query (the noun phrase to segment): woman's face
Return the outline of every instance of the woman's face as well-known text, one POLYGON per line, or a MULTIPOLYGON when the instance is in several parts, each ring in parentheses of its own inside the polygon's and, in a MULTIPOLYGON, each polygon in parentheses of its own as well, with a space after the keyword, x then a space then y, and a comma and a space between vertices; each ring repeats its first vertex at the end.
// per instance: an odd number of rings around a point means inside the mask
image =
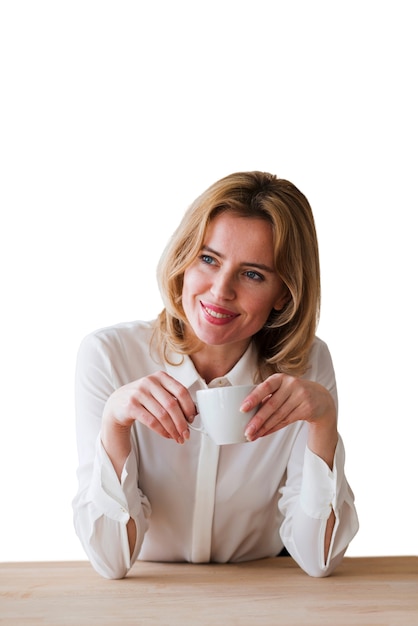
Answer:
POLYGON ((198 256, 185 272, 182 296, 183 307, 191 328, 198 338, 207 345, 218 346, 232 344, 243 353, 248 345, 252 336, 262 328, 273 308, 282 309, 286 296, 286 288, 274 268, 273 243, 272 229, 268 222, 261 219, 240 217, 230 213, 222 213, 209 224, 202 248, 198 256))

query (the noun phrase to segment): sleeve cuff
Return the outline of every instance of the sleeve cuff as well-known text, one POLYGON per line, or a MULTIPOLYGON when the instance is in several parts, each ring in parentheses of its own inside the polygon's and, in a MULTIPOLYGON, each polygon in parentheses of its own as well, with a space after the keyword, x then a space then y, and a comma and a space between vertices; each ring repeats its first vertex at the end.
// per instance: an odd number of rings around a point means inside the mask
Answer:
POLYGON ((327 464, 307 447, 305 451, 302 482, 300 496, 302 508, 307 515, 316 519, 328 519, 331 510, 336 508, 337 476, 336 461, 339 443, 338 442, 334 460, 334 464, 332 472, 327 464))
POLYGON ((89 499, 94 502, 99 510, 109 518, 119 522, 127 523, 129 518, 137 514, 141 504, 140 498, 138 497, 136 464, 132 451, 126 461, 123 470, 120 482, 112 464, 101 442, 99 436, 96 443, 96 453, 92 479, 89 490, 89 499))

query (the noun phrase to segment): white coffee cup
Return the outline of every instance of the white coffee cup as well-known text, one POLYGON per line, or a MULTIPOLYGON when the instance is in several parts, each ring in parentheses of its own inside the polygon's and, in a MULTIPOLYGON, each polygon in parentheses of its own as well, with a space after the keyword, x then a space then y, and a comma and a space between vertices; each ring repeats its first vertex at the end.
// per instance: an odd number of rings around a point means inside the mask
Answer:
POLYGON ((240 411, 240 407, 243 401, 255 387, 255 385, 242 385, 240 386, 230 386, 198 390, 196 396, 198 410, 202 425, 201 428, 191 423, 190 428, 207 435, 218 445, 244 443, 248 441, 244 434, 246 427, 252 416, 256 413, 258 406, 251 410, 244 413, 240 411))

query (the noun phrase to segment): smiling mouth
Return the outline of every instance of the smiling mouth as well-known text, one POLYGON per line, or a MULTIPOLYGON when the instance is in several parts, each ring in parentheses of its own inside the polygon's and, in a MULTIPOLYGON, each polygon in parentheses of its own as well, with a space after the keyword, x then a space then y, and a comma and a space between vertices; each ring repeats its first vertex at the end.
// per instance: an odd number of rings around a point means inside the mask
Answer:
POLYGON ((235 317, 232 315, 219 313, 210 309, 209 309, 206 307, 204 307, 204 309, 208 315, 218 319, 223 319, 235 317))
POLYGON ((203 303, 200 304, 207 315, 215 319, 221 320, 232 319, 238 316, 237 314, 228 312, 224 310, 222 310, 218 307, 214 308, 208 306, 203 303))

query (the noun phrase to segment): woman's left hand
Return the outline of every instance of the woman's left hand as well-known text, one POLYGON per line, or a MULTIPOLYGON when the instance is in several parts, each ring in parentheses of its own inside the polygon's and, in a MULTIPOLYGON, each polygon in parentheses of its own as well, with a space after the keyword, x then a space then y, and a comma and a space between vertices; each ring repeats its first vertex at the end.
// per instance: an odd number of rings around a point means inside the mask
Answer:
POLYGON ((284 374, 274 374, 256 387, 246 399, 241 408, 244 413, 260 403, 260 408, 248 424, 245 433, 248 440, 252 441, 275 432, 294 422, 302 420, 307 421, 314 429, 327 431, 328 435, 332 432, 336 433, 336 425, 337 417, 335 403, 329 391, 318 383, 284 374))
MULTIPOLYGON (((294 377, 284 374, 274 374, 257 386, 245 400, 241 407, 244 412, 261 403, 259 410, 248 423, 245 433, 248 440, 252 441, 275 432, 297 421, 305 421, 309 423, 308 444, 309 449, 320 458, 333 470, 335 450, 338 442, 337 421, 337 413, 335 403, 329 391, 318 383, 294 377)), ((324 558, 327 559, 335 521, 335 512, 331 509, 325 533, 324 558)))

